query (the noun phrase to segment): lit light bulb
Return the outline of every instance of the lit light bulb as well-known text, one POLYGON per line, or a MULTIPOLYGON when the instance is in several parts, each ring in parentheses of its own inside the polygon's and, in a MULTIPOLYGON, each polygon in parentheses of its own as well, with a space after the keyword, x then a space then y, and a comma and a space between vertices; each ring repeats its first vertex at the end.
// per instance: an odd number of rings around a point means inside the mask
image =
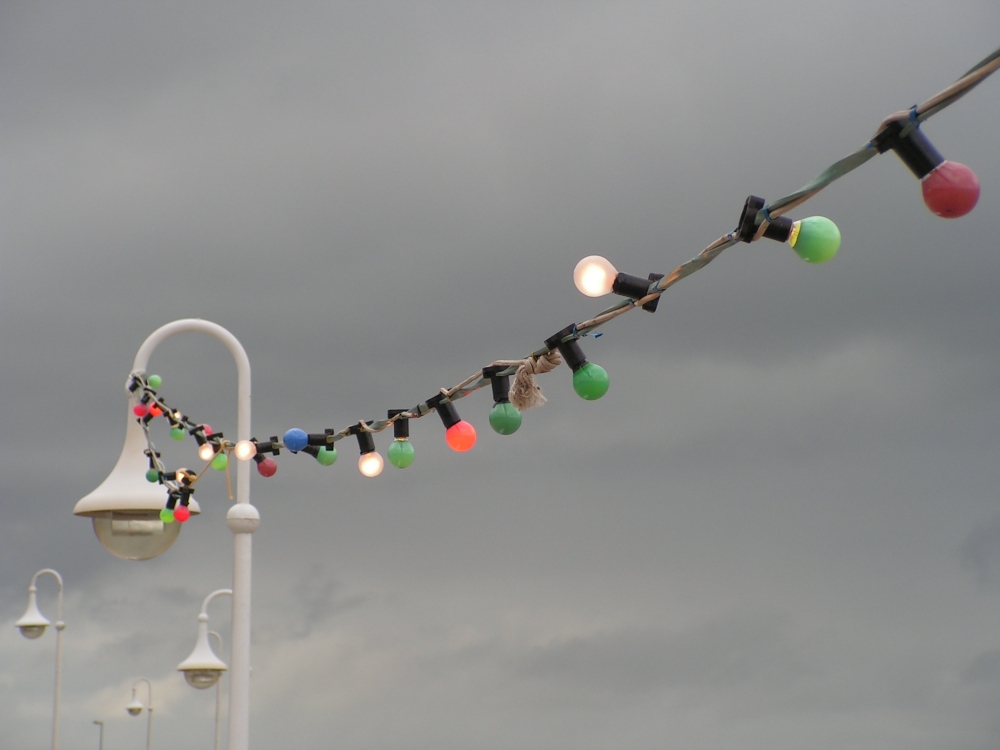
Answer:
POLYGON ((600 256, 593 255, 586 257, 579 261, 574 270, 574 282, 579 291, 585 295, 592 297, 598 297, 611 293, 614 282, 618 273, 616 268, 606 259, 600 256))
POLYGON ((158 417, 162 415, 164 411, 154 403, 149 405, 149 414, 154 417, 158 417))
POLYGON ((373 452, 363 454, 359 457, 358 466, 360 472, 365 476, 370 478, 377 476, 382 472, 384 465, 384 461, 379 453, 373 452))
POLYGON ((298 428, 291 428, 283 435, 283 443, 287 449, 293 452, 299 452, 309 444, 309 437, 306 432, 298 428))
POLYGON ((841 234, 835 223, 825 217, 814 216, 793 222, 788 243, 803 260, 812 263, 823 263, 829 261, 836 255, 841 243, 841 234))
POLYGON ((249 460, 255 456, 257 451, 256 444, 250 440, 242 440, 237 442, 234 448, 234 454, 238 460, 246 461, 249 460))
POLYGON ((926 206, 933 213, 944 218, 957 218, 968 214, 977 204, 980 194, 980 184, 978 178, 971 168, 957 162, 943 161, 921 180, 922 195, 926 206))
POLYGON ((362 428, 362 423, 350 427, 350 432, 356 435, 358 442, 360 454, 358 465, 359 470, 365 477, 374 477, 379 475, 383 469, 384 463, 382 456, 376 452, 372 434, 362 428))
POLYGON ((427 405, 435 409, 446 429, 445 437, 447 445, 457 452, 466 452, 474 446, 476 441, 476 430, 471 424, 461 419, 454 404, 446 399, 445 394, 439 394, 427 400, 427 405))
POLYGON ((211 443, 206 442, 198 447, 198 455, 201 460, 207 462, 213 459, 216 453, 215 448, 211 443))
POLYGON ((475 428, 469 423, 463 420, 460 420, 446 430, 445 438, 448 446, 457 452, 465 452, 471 449, 475 445, 477 437, 475 428))

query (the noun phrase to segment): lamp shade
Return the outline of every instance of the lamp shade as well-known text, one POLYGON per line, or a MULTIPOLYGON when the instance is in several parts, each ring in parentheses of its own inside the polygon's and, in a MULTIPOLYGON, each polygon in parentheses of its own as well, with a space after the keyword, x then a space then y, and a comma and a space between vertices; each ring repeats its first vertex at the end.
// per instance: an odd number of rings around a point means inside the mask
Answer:
POLYGON ((199 616, 199 629, 195 647, 191 654, 176 668, 184 673, 186 681, 193 687, 200 689, 206 689, 214 685, 219 679, 223 671, 227 671, 227 666, 213 651, 208 640, 207 615, 199 616))
POLYGON ((133 716, 139 716, 145 707, 143 703, 137 697, 133 687, 132 697, 130 701, 126 706, 127 712, 133 716))
POLYGON ((36 593, 33 587, 29 592, 29 601, 27 609, 25 613, 15 624, 25 638, 34 639, 40 637, 44 632, 46 627, 52 623, 41 613, 37 606, 36 593))
MULTIPOLYGON (((170 547, 179 535, 181 523, 165 524, 160 518, 160 511, 165 507, 166 491, 162 485, 149 483, 144 476, 150 465, 145 452, 147 445, 142 428, 131 412, 136 400, 130 397, 129 410, 124 446, 117 463, 106 479, 92 492, 77 502, 73 514, 91 518, 98 538, 107 550, 120 559, 137 560, 149 559, 160 554, 170 547)), ((198 504, 192 498, 189 505, 190 514, 201 513, 198 504)))

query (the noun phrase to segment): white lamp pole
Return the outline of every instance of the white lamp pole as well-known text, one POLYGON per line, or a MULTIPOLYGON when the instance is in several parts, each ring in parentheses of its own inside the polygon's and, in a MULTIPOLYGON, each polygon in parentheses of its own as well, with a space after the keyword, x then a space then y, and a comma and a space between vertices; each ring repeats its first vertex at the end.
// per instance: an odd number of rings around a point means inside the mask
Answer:
POLYGON ((233 595, 232 589, 219 589, 208 595, 204 601, 198 618, 199 622, 198 634, 195 647, 191 654, 178 666, 178 670, 184 672, 186 681, 193 687, 205 690, 214 684, 216 688, 215 741, 215 749, 219 749, 220 729, 220 703, 221 677, 227 666, 212 650, 208 639, 208 635, 215 635, 221 648, 221 636, 213 631, 208 631, 208 606, 215 597, 222 595, 233 595))
POLYGON ((102 720, 95 720, 92 722, 96 725, 99 725, 100 732, 99 739, 99 750, 103 750, 104 723, 102 720))
POLYGON ((151 746, 151 723, 153 707, 152 703, 152 689, 151 682, 146 678, 140 678, 132 685, 132 697, 129 703, 126 707, 127 712, 133 716, 138 716, 142 711, 144 707, 147 711, 147 733, 146 750, 150 750, 151 746), (136 687, 140 682, 145 682, 148 689, 148 705, 144 706, 138 698, 136 694, 136 687))
POLYGON ((40 611, 37 606, 36 595, 37 589, 36 582, 40 575, 49 574, 56 578, 59 586, 57 605, 57 620, 54 626, 56 631, 55 679, 52 730, 52 750, 58 750, 58 728, 60 704, 61 665, 62 645, 62 635, 65 625, 62 619, 63 587, 63 579, 57 571, 50 569, 42 569, 34 574, 31 580, 29 588, 29 603, 24 616, 15 623, 24 637, 31 639, 35 639, 41 636, 50 622, 40 611))
MULTIPOLYGON (((221 730, 220 718, 221 714, 221 693, 222 683, 221 678, 216 681, 216 693, 214 739, 214 750, 220 750, 221 730)), ((208 635, 216 637, 220 652, 223 647, 221 635, 215 631, 208 631, 208 635)))
MULTIPOLYGON (((125 447, 117 465, 103 484, 76 504, 74 514, 92 517, 99 538, 114 555, 116 545, 124 546, 131 559, 147 559, 165 550, 173 540, 164 537, 181 524, 161 524, 158 514, 166 502, 163 487, 146 482, 144 475, 148 465, 141 431, 130 411, 125 447), (157 550, 139 549, 144 538, 157 550), (131 548, 122 542, 130 538, 131 548)), ((249 462, 236 461, 236 501, 227 513, 227 525, 233 534, 234 550, 230 670, 229 733, 229 750, 249 750, 249 698, 251 599, 251 536, 259 525, 259 513, 249 502, 249 462)), ((230 350, 237 367, 237 441, 250 440, 251 386, 249 359, 239 341, 226 329, 214 323, 198 319, 183 319, 166 324, 152 333, 140 347, 133 364, 133 372, 145 374, 149 358, 157 346, 169 337, 181 332, 201 332, 216 338, 230 350)), ((190 506, 192 514, 197 510, 193 500, 190 506)))

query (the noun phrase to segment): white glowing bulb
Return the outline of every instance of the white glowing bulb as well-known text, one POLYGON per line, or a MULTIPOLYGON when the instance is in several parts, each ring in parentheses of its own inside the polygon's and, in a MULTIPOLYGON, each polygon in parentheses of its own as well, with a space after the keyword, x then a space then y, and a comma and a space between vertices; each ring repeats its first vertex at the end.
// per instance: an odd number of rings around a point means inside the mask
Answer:
POLYGON ((596 255, 583 258, 576 266, 574 270, 574 282, 581 293, 593 297, 599 297, 610 293, 618 271, 607 259, 596 255))
POLYGON ((374 477, 379 475, 383 469, 384 463, 382 456, 377 452, 370 452, 361 455, 358 462, 358 467, 360 472, 367 477, 374 477))
POLYGON ((237 442, 234 448, 234 454, 237 459, 244 461, 250 460, 257 452, 255 444, 251 441, 247 440, 237 442))
POLYGON ((215 454, 214 446, 209 443, 206 443, 198 447, 198 455, 201 460, 206 461, 211 461, 215 454))

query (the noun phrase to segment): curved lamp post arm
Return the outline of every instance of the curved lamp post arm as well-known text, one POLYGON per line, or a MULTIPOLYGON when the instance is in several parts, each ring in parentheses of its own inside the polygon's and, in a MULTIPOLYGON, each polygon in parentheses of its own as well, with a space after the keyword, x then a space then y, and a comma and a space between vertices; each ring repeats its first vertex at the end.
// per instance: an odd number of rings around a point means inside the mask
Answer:
POLYGON ((136 686, 141 682, 146 682, 148 693, 148 703, 146 707, 147 713, 147 735, 146 750, 150 750, 151 746, 151 723, 153 707, 152 694, 152 686, 150 681, 146 678, 140 678, 132 685, 133 697, 135 694, 136 686))
MULTIPOLYGON (((229 750, 249 750, 249 717, 250 638, 251 610, 251 547, 252 535, 259 525, 259 514, 249 501, 250 464, 246 461, 238 461, 236 471, 236 501, 227 514, 227 525, 234 535, 233 566, 229 720, 229 750)), ((171 322, 154 331, 140 346, 133 364, 133 372, 145 373, 149 358, 157 346, 169 337, 181 332, 201 332, 216 338, 230 350, 237 367, 237 394, 238 398, 237 441, 249 440, 251 436, 251 382, 249 361, 245 351, 235 336, 223 327, 209 321, 189 318, 171 322)))
MULTIPOLYGON (((29 614, 33 609, 41 619, 40 623, 48 623, 37 609, 36 595, 38 578, 44 574, 48 574, 54 577, 58 584, 57 609, 57 617, 54 625, 56 632, 56 644, 52 734, 51 750, 58 750, 61 676, 62 642, 62 635, 65 625, 63 618, 63 580, 60 574, 52 569, 47 568, 38 571, 32 577, 29 587, 29 614)), ((25 618, 18 622, 23 622, 25 618)))

